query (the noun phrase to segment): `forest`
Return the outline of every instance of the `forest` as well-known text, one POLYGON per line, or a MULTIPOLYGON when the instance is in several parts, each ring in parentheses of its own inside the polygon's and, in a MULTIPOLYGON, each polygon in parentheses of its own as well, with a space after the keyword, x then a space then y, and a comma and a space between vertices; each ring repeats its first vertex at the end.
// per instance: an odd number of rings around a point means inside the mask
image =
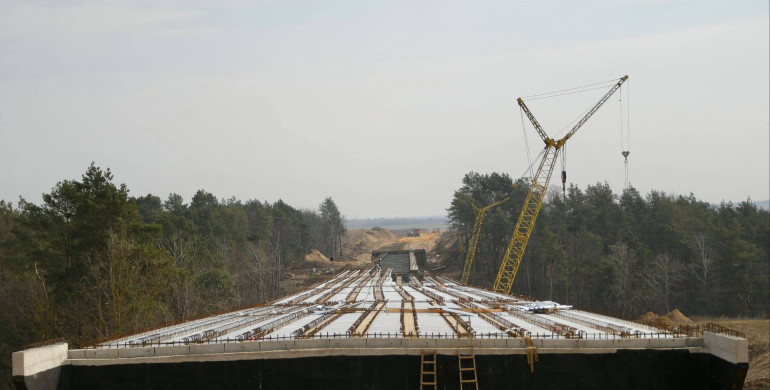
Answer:
POLYGON ((346 229, 340 212, 331 197, 324 199, 317 210, 298 209, 279 200, 273 203, 251 200, 243 202, 234 198, 219 200, 212 194, 200 189, 187 204, 179 194, 171 194, 164 200, 152 194, 132 198, 126 185, 114 185, 112 173, 91 164, 79 180, 65 180, 57 183, 50 193, 44 194, 40 205, 21 199, 16 206, 0 200, 0 366, 0 387, 10 386, 10 354, 24 345, 63 337, 75 348, 110 336, 168 323, 178 322, 219 311, 264 302, 285 294, 279 283, 290 263, 315 248, 328 256, 338 256, 341 251, 341 239, 346 229))
MULTIPOLYGON (((674 195, 653 191, 643 196, 633 186, 616 195, 607 183, 598 183, 583 190, 573 185, 564 191, 553 189, 547 193, 511 292, 633 318, 648 311, 664 314, 676 308, 688 315, 767 317, 770 305, 770 214, 748 200, 735 205, 724 202, 714 205, 699 200, 693 195, 674 195)), ((455 192, 448 213, 452 226, 457 229, 461 242, 467 242, 474 226, 475 216, 472 204, 482 207, 508 197, 509 201, 487 211, 469 283, 491 288, 529 188, 525 180, 514 181, 506 174, 482 174, 471 172, 463 178, 463 186, 455 192)))

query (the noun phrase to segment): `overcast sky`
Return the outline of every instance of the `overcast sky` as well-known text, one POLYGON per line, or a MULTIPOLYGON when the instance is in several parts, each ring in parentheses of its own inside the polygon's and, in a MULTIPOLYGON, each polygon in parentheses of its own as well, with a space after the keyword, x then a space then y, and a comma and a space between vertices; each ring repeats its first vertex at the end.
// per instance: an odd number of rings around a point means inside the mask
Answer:
MULTIPOLYGON (((329 195, 348 218, 443 215, 466 172, 504 172, 519 178, 528 166, 525 133, 534 159, 543 145, 529 125, 524 133, 516 98, 628 76, 620 103, 615 95, 567 144, 568 181, 581 186, 607 181, 618 194, 625 183, 620 128, 630 126, 629 181, 645 195, 653 189, 714 202, 770 199, 769 4, 768 0, 714 1, 617 0, 609 1, 223 1, 0 1, 0 199, 17 203, 19 196, 38 204, 59 180, 79 179, 91 162, 112 170, 117 183, 126 183, 132 195, 180 193, 187 201, 200 188, 222 198, 283 200, 293 206, 315 209, 329 195)), ((604 89, 556 99, 534 100, 528 105, 548 133, 555 134, 597 101, 604 89)))

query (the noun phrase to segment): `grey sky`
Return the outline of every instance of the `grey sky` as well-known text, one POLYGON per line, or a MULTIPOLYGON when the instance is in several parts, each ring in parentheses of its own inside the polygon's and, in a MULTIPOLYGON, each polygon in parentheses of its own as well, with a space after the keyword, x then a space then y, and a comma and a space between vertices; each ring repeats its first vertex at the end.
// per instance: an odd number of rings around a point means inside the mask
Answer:
MULTIPOLYGON (((180 193, 187 201, 201 187, 221 198, 283 200, 296 207, 314 208, 329 195, 347 217, 380 217, 442 215, 466 172, 506 172, 518 178, 528 165, 516 97, 630 76, 622 97, 630 91, 631 154, 629 165, 631 183, 644 194, 654 189, 710 201, 770 198, 769 6, 767 0, 721 1, 347 1, 198 1, 74 2, 0 0, 0 184, 0 199, 16 202, 19 195, 35 203, 60 180, 79 178, 91 162, 112 170, 118 183, 127 183, 132 195, 180 193)), ((606 181, 619 193, 624 180, 620 141, 620 103, 613 97, 568 144, 567 178, 580 186, 606 181)), ((597 100, 604 90, 557 99, 532 101, 529 106, 548 132, 554 134, 597 100)), ((542 147, 530 126, 526 127, 533 159, 542 147)))

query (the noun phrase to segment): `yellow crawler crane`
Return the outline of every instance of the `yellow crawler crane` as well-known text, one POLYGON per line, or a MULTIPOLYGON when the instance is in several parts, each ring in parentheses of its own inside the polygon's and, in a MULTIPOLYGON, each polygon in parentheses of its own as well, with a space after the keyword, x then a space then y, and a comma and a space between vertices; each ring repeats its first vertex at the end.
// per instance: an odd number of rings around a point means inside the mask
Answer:
POLYGON ((545 144, 545 149, 538 169, 533 179, 526 199, 494 284, 494 291, 509 294, 515 278, 541 206, 560 151, 567 141, 621 86, 629 77, 624 75, 584 116, 564 137, 558 140, 554 140, 547 135, 521 98, 517 99, 518 103, 533 125, 545 144))
POLYGON ((471 237, 469 241, 468 249, 461 279, 461 285, 467 285, 473 262, 481 229, 486 211, 503 203, 510 199, 507 197, 502 200, 481 208, 478 208, 475 204, 471 203, 476 215, 475 223, 471 237))

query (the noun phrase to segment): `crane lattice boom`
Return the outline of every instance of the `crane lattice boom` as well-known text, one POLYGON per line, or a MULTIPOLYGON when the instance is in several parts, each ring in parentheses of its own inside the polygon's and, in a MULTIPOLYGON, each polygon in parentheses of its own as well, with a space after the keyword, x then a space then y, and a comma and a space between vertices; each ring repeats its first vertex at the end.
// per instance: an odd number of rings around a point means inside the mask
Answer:
POLYGON ((494 283, 494 291, 509 294, 511 289, 536 220, 544 199, 549 182, 554 169, 559 152, 566 142, 619 88, 627 80, 628 76, 624 76, 601 98, 565 136, 557 141, 549 137, 521 98, 517 99, 518 103, 529 119, 546 145, 544 154, 532 183, 504 257, 494 283))
POLYGON ((473 262, 484 217, 486 211, 509 200, 509 198, 507 197, 502 200, 479 209, 475 204, 471 203, 471 204, 476 212, 476 218, 472 234, 469 242, 468 249, 461 279, 461 285, 467 285, 473 262))

